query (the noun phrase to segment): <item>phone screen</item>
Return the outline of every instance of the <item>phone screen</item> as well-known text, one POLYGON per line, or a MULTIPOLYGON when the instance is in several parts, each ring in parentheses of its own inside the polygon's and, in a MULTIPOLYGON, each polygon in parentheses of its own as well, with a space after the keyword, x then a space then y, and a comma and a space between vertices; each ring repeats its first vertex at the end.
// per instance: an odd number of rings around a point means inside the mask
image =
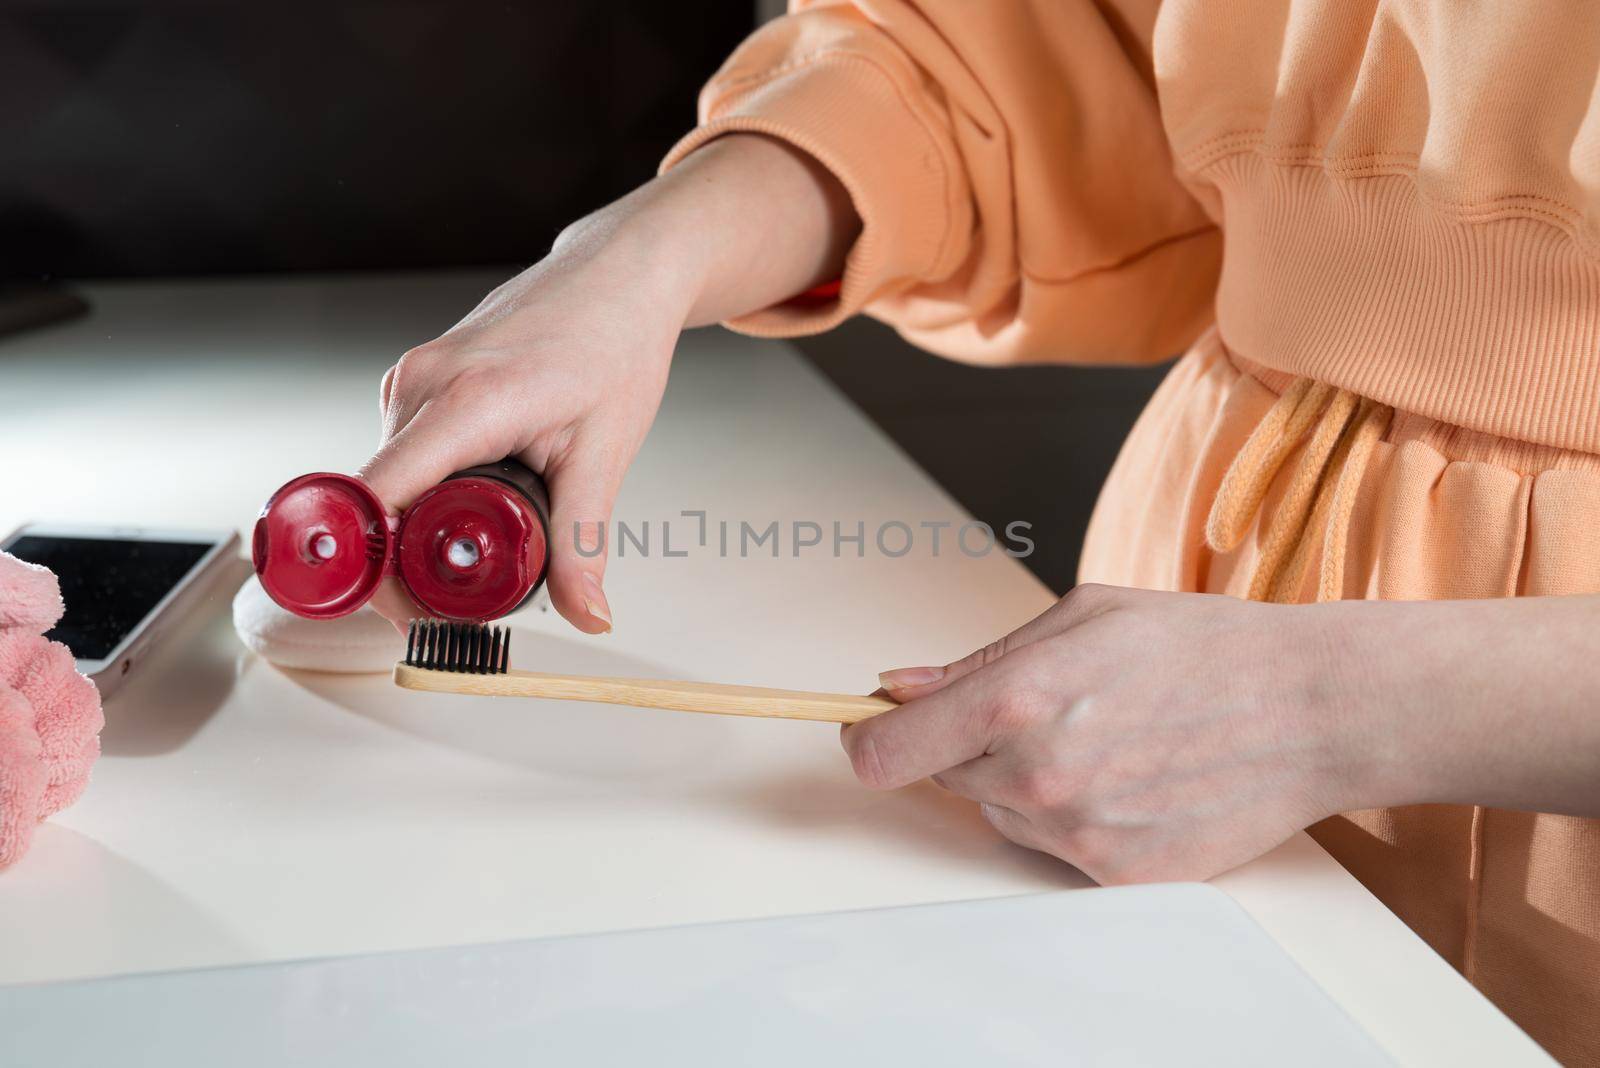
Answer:
POLYGON ((68 646, 78 660, 103 660, 199 562, 213 546, 208 543, 36 535, 22 535, 5 550, 23 560, 49 567, 58 577, 65 605, 64 617, 47 636, 68 646))

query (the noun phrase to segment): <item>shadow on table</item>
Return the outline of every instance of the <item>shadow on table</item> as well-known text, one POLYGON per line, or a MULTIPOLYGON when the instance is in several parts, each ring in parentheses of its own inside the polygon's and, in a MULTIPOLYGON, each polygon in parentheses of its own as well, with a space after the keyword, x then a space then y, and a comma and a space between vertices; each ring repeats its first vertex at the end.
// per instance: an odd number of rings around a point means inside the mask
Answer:
MULTIPOLYGON (((767 824, 785 835, 848 836, 871 840, 885 850, 939 856, 972 868, 1017 871, 1044 888, 1094 885, 1060 860, 1009 844, 982 819, 975 805, 926 782, 898 791, 877 794, 858 785, 835 741, 836 729, 826 724, 765 723, 758 726, 772 735, 753 742, 752 724, 737 717, 689 714, 592 703, 429 693, 399 689, 381 676, 280 669, 285 678, 324 701, 415 739, 523 771, 561 779, 567 796, 589 784, 611 796, 625 788, 641 806, 688 801, 717 812, 767 824), (739 766, 752 745, 823 747, 836 759, 833 771, 817 770, 727 781, 727 768, 739 766), (797 744, 796 730, 820 733, 797 744), (705 783, 707 767, 717 768, 716 782, 705 783)), ((672 674, 660 664, 624 654, 602 644, 519 630, 512 644, 517 666, 552 667, 577 674, 666 678, 672 674)))
MULTIPOLYGON (((543 775, 590 781, 627 781, 644 783, 694 777, 733 740, 725 717, 677 714, 595 703, 432 693, 400 689, 379 676, 278 669, 294 683, 326 701, 416 739, 543 775)), ((619 653, 603 645, 518 629, 512 643, 514 666, 530 666, 588 675, 670 678, 663 665, 619 653)))
POLYGON ((928 780, 888 793, 871 792, 855 783, 846 766, 843 777, 817 774, 749 784, 716 797, 718 805, 736 805, 786 831, 867 839, 889 849, 942 857, 974 870, 1009 871, 1044 884, 1039 889, 1092 887, 1095 882, 1058 858, 1010 843, 983 819, 975 803, 945 791, 928 780))
POLYGON ((238 559, 229 562, 214 579, 194 612, 161 637, 149 659, 105 703, 105 726, 101 735, 102 753, 119 756, 155 756, 181 749, 220 708, 233 690, 238 676, 240 646, 231 623, 232 595, 251 572, 249 562, 238 559))
POLYGON ((0 877, 0 913, 22 921, 0 925, 0 956, 25 961, 31 982, 230 963, 249 956, 244 941, 221 917, 141 865, 92 838, 53 821, 40 826, 29 854, 0 877))

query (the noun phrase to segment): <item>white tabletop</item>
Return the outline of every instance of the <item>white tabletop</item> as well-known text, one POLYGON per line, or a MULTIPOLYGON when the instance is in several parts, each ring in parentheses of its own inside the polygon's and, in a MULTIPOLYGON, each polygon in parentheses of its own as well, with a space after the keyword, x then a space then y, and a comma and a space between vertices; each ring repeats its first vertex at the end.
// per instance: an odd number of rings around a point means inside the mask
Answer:
MULTIPOLYGON (((31 854, 0 878, 0 984, 998 896, 1088 884, 1067 866, 999 840, 969 804, 925 783, 888 795, 857 787, 830 727, 564 704, 469 699, 398 691, 383 677, 282 672, 243 651, 221 597, 108 705, 103 756, 86 797, 40 829, 31 854)), ((589 639, 547 612, 522 612, 518 666, 863 691, 882 667, 953 659, 1034 616, 1052 597, 1016 560, 931 550, 925 538, 903 558, 812 551, 739 557, 737 524, 860 523, 966 521, 964 513, 788 347, 705 330, 684 337, 659 419, 623 489, 616 518, 653 527, 652 555, 615 558, 607 574, 616 632, 589 639), (682 510, 706 510, 713 535, 701 549, 682 510), (729 556, 717 553, 716 523, 727 519, 735 532, 729 556), (662 520, 689 556, 660 554, 662 520)), ((309 469, 354 470, 375 443, 378 376, 405 348, 442 331, 496 280, 482 274, 90 286, 92 317, 0 343, 0 533, 27 519, 247 529, 264 496, 309 469)), ((1406 1064, 1538 1063, 1540 1051, 1303 834, 1218 881, 1386 1050, 1406 1064)))
POLYGON ((1017 895, 999 898, 371 954, 8 988, 0 994, 0 1031, 12 1063, 57 1068, 214 1066, 237 1068, 407 1068, 650 1064, 654 1068, 813 1068, 820 1064, 985 1068, 1182 1066, 1192 1068, 1391 1068, 1395 1064, 1234 902, 1213 887, 1192 883, 1017 895))

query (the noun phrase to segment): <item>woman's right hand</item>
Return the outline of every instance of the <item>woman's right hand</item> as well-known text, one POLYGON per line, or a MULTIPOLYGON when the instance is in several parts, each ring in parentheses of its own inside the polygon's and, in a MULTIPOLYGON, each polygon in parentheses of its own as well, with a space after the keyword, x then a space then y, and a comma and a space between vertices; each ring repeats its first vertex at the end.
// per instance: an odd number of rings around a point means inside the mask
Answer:
MULTIPOLYGON (((773 304, 838 273, 858 223, 838 182, 808 158, 778 141, 738 134, 711 142, 665 175, 565 230, 547 257, 497 288, 448 332, 407 352, 382 378, 383 442, 361 472, 390 510, 398 511, 453 471, 511 456, 544 475, 552 495, 550 593, 558 612, 580 629, 594 634, 611 629, 611 611, 603 589, 605 528, 623 476, 651 425, 664 389, 673 348, 680 330, 773 304)), ((372 604, 397 624, 422 613, 391 579, 372 604)))

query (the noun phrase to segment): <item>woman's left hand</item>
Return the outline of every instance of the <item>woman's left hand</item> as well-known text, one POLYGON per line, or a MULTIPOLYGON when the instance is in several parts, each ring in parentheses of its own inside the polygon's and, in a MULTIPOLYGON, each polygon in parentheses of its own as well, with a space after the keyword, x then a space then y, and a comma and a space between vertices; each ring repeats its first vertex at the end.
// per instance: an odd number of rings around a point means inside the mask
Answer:
POLYGON ((1019 631, 947 667, 901 669, 883 674, 884 688, 902 707, 844 729, 842 739, 859 779, 872 788, 893 789, 930 776, 943 787, 981 803, 983 814, 1004 836, 1019 844, 1055 855, 1102 883, 1204 879, 1255 858, 1318 819, 1372 802, 1392 751, 1381 726, 1367 721, 1354 696, 1368 687, 1350 676, 1341 648, 1347 616, 1325 608, 1266 605, 1222 597, 1082 585, 1019 631))

